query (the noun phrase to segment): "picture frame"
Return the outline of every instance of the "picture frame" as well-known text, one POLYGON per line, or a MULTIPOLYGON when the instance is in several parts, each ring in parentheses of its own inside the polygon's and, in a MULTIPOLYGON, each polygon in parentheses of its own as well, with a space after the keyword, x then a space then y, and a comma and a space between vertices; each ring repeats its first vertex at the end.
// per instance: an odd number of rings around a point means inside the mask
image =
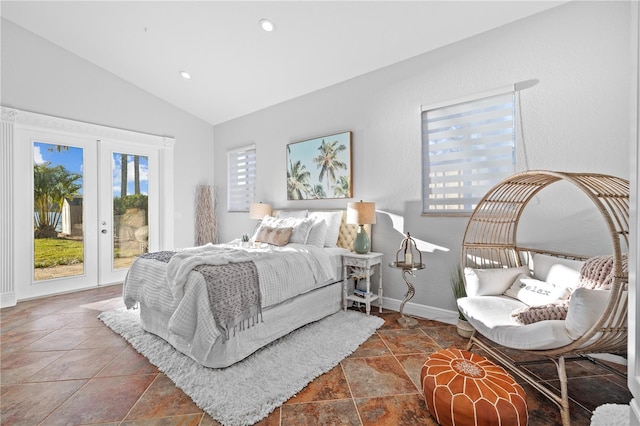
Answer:
POLYGON ((348 131, 287 144, 287 200, 293 200, 352 198, 352 132, 348 131))

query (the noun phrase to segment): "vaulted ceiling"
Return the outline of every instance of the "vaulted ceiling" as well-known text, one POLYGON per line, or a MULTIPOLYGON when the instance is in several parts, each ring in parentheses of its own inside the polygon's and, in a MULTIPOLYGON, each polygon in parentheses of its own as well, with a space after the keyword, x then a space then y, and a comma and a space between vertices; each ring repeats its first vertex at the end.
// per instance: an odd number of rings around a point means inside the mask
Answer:
POLYGON ((214 125, 335 84, 557 6, 565 1, 206 1, 2 1, 1 12, 3 17, 172 104, 214 125), (275 31, 265 32, 258 23, 263 19, 270 19, 275 25, 275 31), (180 71, 186 71, 192 75, 188 80, 180 76, 180 71))

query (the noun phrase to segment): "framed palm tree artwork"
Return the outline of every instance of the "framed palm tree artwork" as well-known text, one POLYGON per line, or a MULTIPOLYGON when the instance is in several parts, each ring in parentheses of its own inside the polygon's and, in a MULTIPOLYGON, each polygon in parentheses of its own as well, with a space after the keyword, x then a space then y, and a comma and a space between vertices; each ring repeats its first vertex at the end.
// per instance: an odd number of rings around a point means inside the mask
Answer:
POLYGON ((352 157, 352 132, 345 132, 332 135, 287 144, 287 200, 342 198, 352 198, 352 175, 351 171, 352 157))

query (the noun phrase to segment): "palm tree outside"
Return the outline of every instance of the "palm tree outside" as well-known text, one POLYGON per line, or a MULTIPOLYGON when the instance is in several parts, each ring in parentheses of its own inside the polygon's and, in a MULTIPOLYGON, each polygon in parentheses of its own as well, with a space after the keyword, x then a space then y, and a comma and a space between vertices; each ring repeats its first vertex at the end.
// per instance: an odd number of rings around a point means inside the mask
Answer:
POLYGON ((139 193, 140 195, 140 156, 136 155, 134 155, 134 194, 138 195, 139 193))
POLYGON ((53 166, 50 161, 44 163, 34 165, 34 213, 35 231, 34 236, 37 238, 53 238, 57 236, 57 228, 61 219, 64 200, 77 196, 82 187, 82 183, 78 183, 83 179, 81 174, 71 172, 62 165, 53 166))
POLYGON ((128 176, 128 155, 123 153, 119 155, 121 155, 121 185, 120 196, 124 198, 127 194, 128 176))
POLYGON ((38 280, 76 275, 83 273, 84 250, 82 232, 83 152, 81 148, 35 141, 33 145, 33 230, 34 280, 38 280), (63 233, 79 230, 81 231, 72 235, 63 233))

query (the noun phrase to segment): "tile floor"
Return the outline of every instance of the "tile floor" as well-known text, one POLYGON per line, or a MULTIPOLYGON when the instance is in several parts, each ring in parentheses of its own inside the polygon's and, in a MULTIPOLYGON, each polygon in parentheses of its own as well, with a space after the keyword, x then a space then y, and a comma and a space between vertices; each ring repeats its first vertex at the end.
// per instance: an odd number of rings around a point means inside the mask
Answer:
MULTIPOLYGON (((0 310, 0 424, 5 425, 219 425, 204 413, 163 374, 96 318, 100 312, 122 307, 119 285, 22 302, 16 306, 0 310)), ((463 349, 466 341, 458 336, 454 326, 422 319, 416 329, 403 329, 396 324, 398 313, 389 311, 380 315, 386 324, 354 353, 329 372, 320 377, 262 421, 261 425, 436 425, 427 409, 419 389, 420 368, 431 352, 452 346, 463 349)), ((590 425, 590 410, 603 403, 628 403, 631 398, 624 379, 589 361, 568 362, 572 425, 590 425)), ((533 426, 559 424, 561 419, 555 406, 528 386, 523 385, 528 396, 529 424, 533 426)), ((538 365, 533 372, 551 386, 558 386, 553 379, 554 366, 538 365)))

